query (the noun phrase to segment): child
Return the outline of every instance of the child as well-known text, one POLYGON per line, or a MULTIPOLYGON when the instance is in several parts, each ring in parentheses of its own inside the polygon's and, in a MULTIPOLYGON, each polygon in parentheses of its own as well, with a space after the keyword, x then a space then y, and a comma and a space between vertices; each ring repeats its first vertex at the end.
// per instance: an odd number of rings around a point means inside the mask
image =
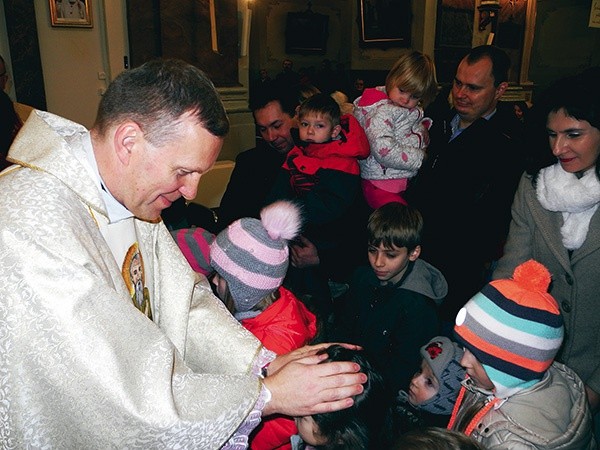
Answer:
MULTIPOLYGON (((267 349, 279 354, 294 350, 310 342, 316 333, 316 318, 289 290, 281 287, 288 265, 288 241, 296 236, 300 229, 301 222, 299 208, 288 202, 277 202, 262 209, 259 220, 252 218, 243 218, 234 222, 218 234, 210 246, 210 264, 216 272, 213 282, 217 294, 243 326, 255 335, 267 349)), ((293 419, 279 416, 262 422, 250 437, 250 448, 255 450, 280 449, 290 449, 289 437, 297 432, 293 419)))
POLYGON ((183 228, 176 230, 172 230, 171 234, 188 262, 194 271, 200 273, 209 279, 211 279, 214 272, 210 264, 210 245, 216 236, 213 233, 201 227, 196 227, 192 228, 183 228))
POLYGON ((400 391, 397 404, 395 406, 396 432, 403 433, 413 429, 428 426, 444 427, 447 425, 461 385, 461 381, 465 378, 465 370, 459 365, 463 355, 463 351, 460 346, 444 336, 437 336, 420 349, 422 360, 420 369, 416 372, 411 381, 408 392, 400 391))
POLYGON ((321 169, 332 169, 356 175, 360 174, 358 160, 367 157, 369 153, 369 144, 363 129, 352 115, 347 114, 342 116, 339 103, 331 96, 323 93, 318 93, 309 97, 302 102, 298 109, 299 134, 302 145, 294 147, 289 153, 284 167, 293 172, 296 177, 291 180, 292 187, 298 194, 314 187, 318 178, 317 171, 321 169), (313 180, 307 186, 303 181, 310 178, 313 180))
POLYGON ((352 280, 348 297, 336 313, 331 339, 340 342, 351 342, 362 346, 373 364, 382 374, 390 396, 395 396, 401 387, 408 386, 412 376, 417 370, 421 362, 419 350, 422 344, 440 333, 436 302, 441 302, 447 292, 447 284, 442 274, 435 268, 419 258, 423 221, 419 212, 413 208, 397 203, 388 203, 373 212, 368 221, 368 258, 371 267, 362 267, 357 270, 352 280))
POLYGON ((550 273, 543 265, 532 259, 516 267, 512 279, 501 279, 489 283, 462 308, 456 317, 455 333, 458 340, 466 349, 461 362, 469 375, 460 392, 448 428, 462 432, 473 437, 486 448, 588 449, 596 448, 592 431, 592 420, 583 383, 569 367, 553 361, 563 341, 563 320, 556 300, 547 292, 551 279, 550 273))
POLYGON ((332 345, 318 353, 328 353, 328 358, 324 361, 351 361, 360 365, 361 371, 367 375, 368 380, 364 385, 364 392, 354 397, 354 403, 350 408, 334 412, 295 418, 299 435, 292 438, 293 450, 306 450, 314 448, 325 450, 362 449, 380 449, 385 448, 389 434, 389 409, 387 399, 381 378, 368 361, 361 351, 351 350, 339 345, 332 345))
POLYGON ((393 450, 486 450, 473 439, 461 433, 443 428, 433 427, 426 427, 413 430, 402 435, 391 448, 393 450))
POLYGON ((318 254, 318 266, 305 268, 291 267, 285 285, 293 286, 296 293, 312 295, 324 318, 331 310, 331 298, 328 281, 347 283, 355 267, 360 264, 363 254, 358 246, 353 244, 360 233, 364 233, 364 224, 367 218, 367 209, 361 192, 358 159, 369 155, 369 145, 364 131, 356 119, 351 115, 340 116, 340 107, 330 95, 318 93, 305 100, 298 109, 299 134, 302 144, 293 148, 288 154, 269 197, 268 202, 283 199, 293 200, 302 206, 304 228, 300 245, 291 248, 307 246, 305 239, 315 246, 318 254))
POLYGON ((374 209, 391 201, 407 204, 402 195, 407 187, 408 179, 414 177, 421 165, 428 142, 428 130, 431 125, 431 119, 424 117, 423 108, 436 97, 437 87, 434 64, 428 56, 416 51, 412 51, 402 56, 394 65, 387 76, 385 86, 365 89, 363 95, 354 101, 356 108, 354 114, 365 130, 370 144, 370 156, 360 163, 363 191, 368 204, 374 209))

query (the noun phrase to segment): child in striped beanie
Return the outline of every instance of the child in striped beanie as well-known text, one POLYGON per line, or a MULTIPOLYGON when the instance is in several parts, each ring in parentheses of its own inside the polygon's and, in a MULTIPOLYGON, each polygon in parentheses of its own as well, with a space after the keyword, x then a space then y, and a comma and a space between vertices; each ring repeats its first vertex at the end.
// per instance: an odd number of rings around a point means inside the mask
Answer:
POLYGON ((587 449, 596 448, 592 431, 592 420, 583 383, 571 369, 554 361, 564 336, 563 320, 556 300, 547 292, 552 277, 543 265, 532 259, 516 267, 512 278, 492 281, 466 303, 457 315, 454 329, 456 340, 464 346, 464 354, 460 364, 466 369, 467 375, 456 402, 448 427, 472 436, 486 448, 587 449))
POLYGON ((216 236, 204 228, 199 227, 189 228, 179 229, 171 231, 171 234, 175 240, 186 259, 194 271, 202 274, 210 279, 214 271, 210 264, 210 245, 216 236))
MULTIPOLYGON (((234 222, 216 236, 210 247, 210 264, 216 272, 213 281, 217 294, 243 326, 255 335, 266 348, 278 354, 284 354, 308 344, 316 334, 316 318, 294 294, 282 286, 289 262, 288 242, 299 234, 301 223, 300 209, 295 204, 287 201, 279 201, 265 207, 260 214, 260 220, 253 218, 243 218, 234 222)), ((290 437, 298 432, 293 419, 282 416, 264 420, 250 437, 250 450, 266 450, 276 448, 290 448, 290 437)))

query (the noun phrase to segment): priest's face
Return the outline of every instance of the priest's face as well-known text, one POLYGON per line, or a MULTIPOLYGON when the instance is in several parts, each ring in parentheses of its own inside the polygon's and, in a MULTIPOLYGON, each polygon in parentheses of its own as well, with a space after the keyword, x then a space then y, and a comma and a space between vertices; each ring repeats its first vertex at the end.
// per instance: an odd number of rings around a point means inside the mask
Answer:
POLYGON ((142 137, 131 150, 128 162, 125 168, 120 193, 117 199, 138 218, 150 221, 157 220, 162 211, 182 196, 187 200, 195 199, 200 177, 212 167, 223 144, 223 138, 213 135, 199 124, 194 116, 186 113, 180 119, 176 136, 165 144, 158 147, 153 145, 142 137))

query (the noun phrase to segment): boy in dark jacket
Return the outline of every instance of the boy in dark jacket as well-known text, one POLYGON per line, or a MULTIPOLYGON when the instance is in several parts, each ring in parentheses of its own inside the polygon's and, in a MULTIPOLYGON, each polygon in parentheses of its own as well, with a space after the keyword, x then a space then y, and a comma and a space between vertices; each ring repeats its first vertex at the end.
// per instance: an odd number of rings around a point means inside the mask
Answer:
POLYGON ((447 283, 439 270, 419 258, 423 220, 421 214, 413 208, 397 203, 388 203, 371 214, 368 223, 368 257, 371 267, 361 267, 356 271, 351 283, 349 295, 337 312, 334 326, 330 338, 342 342, 349 342, 361 345, 376 368, 381 372, 390 395, 395 395, 402 388, 409 385, 411 378, 421 364, 420 346, 439 333, 439 322, 436 303, 440 304, 447 292, 447 283))

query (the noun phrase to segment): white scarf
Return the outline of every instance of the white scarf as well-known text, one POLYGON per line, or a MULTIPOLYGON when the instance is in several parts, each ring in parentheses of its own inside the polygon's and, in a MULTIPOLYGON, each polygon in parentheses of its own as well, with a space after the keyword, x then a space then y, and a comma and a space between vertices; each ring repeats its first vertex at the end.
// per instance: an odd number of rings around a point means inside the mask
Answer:
POLYGON ((559 162, 555 165, 542 169, 538 176, 536 192, 538 200, 545 209, 562 213, 564 223, 561 228, 562 242, 566 249, 573 250, 580 248, 585 240, 589 227, 590 220, 597 209, 600 201, 600 182, 595 172, 595 167, 589 170, 579 179, 575 174, 564 171, 559 162))

